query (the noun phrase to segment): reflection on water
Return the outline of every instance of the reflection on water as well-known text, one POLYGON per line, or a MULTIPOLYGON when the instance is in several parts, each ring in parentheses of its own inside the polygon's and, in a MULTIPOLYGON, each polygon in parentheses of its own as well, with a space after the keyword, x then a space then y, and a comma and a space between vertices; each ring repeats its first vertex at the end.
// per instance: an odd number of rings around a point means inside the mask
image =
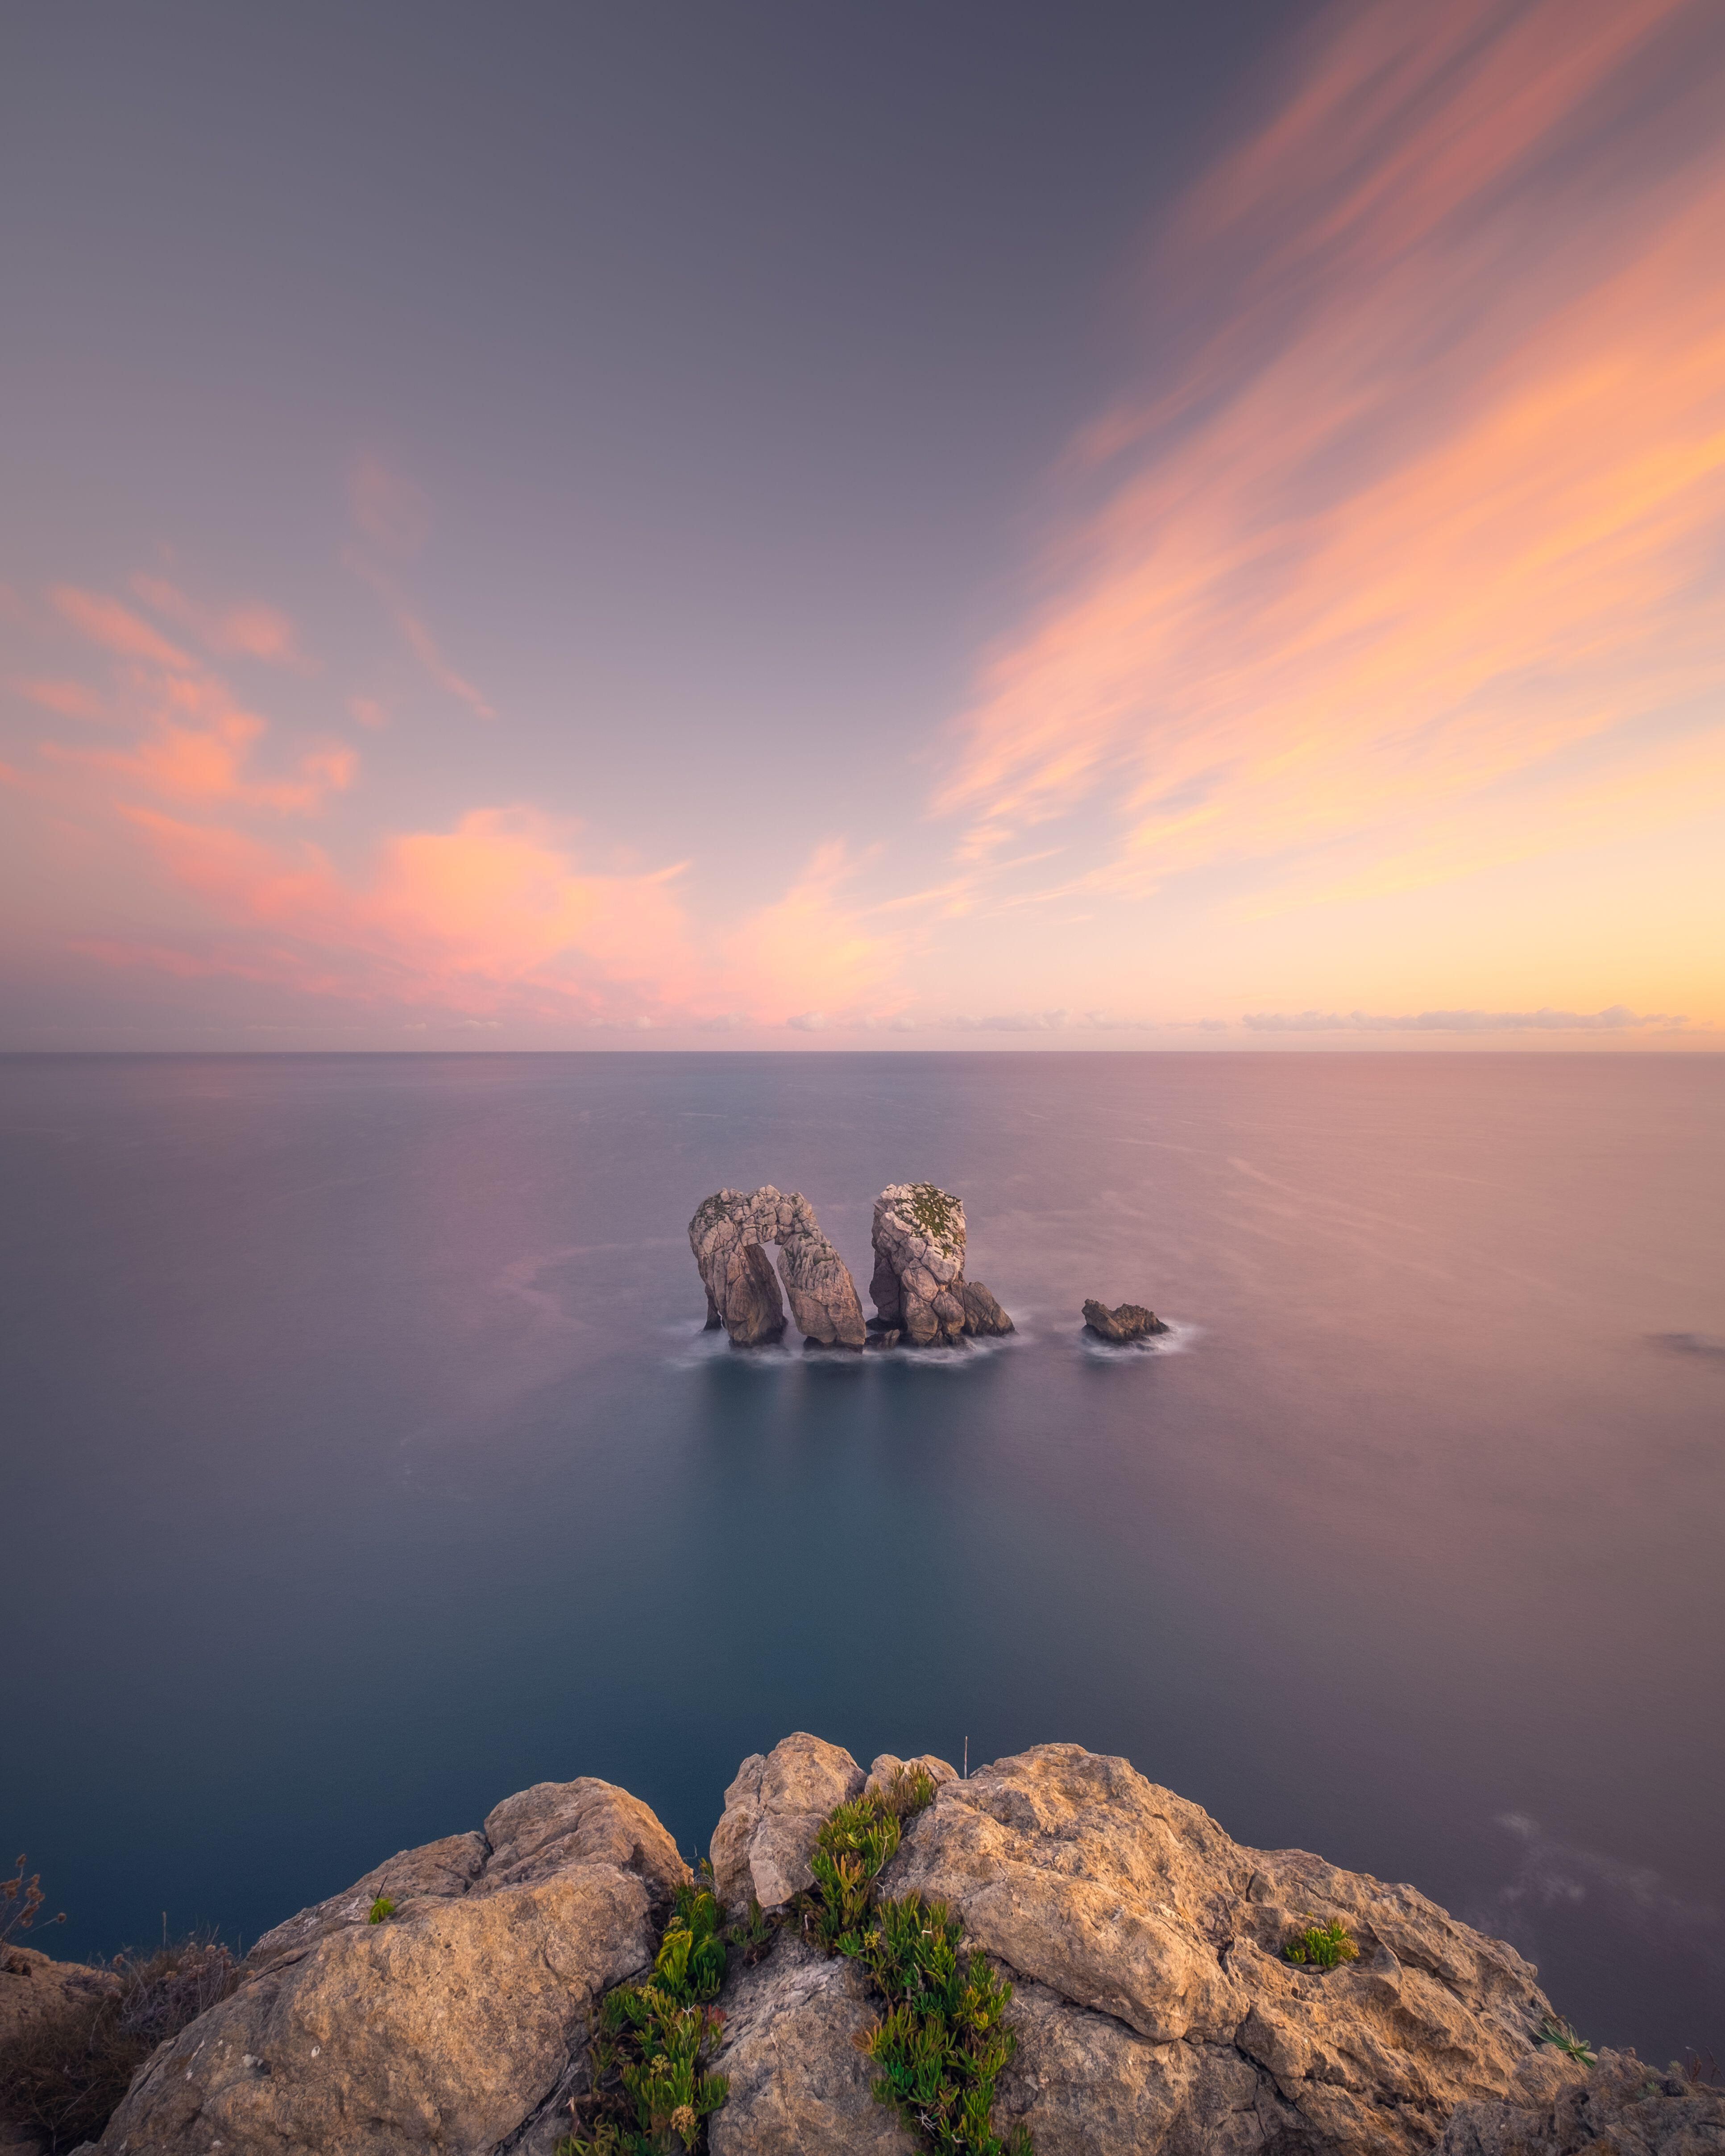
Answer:
POLYGON ((988 1757, 1054 1737, 1125 1753, 1255 1844, 1301 1846, 1421 1887, 1539 1959, 1559 2009, 1599 2041, 1725 2048, 1725 1853, 1720 1843, 1725 1522, 1725 1065, 1718 1058, 1360 1056, 625 1057, 17 1060, 0 1065, 0 1254, 8 1374, 7 1657, 0 1815, 74 1919, 57 1946, 85 1952, 205 1917, 249 1936, 403 1845, 464 1826, 531 1780, 596 1772, 638 1789, 691 1850, 705 1844, 738 1757, 805 1726, 852 1748, 988 1757), (1018 1321, 1016 1335, 948 1355, 739 1353, 707 1332, 684 1224, 717 1186, 801 1188, 863 1281, 873 1195, 907 1176, 963 1194, 974 1265, 1018 1321), (1086 1339, 1077 1312, 1088 1295, 1176 1313, 1169 1336, 1123 1351, 1086 1339))

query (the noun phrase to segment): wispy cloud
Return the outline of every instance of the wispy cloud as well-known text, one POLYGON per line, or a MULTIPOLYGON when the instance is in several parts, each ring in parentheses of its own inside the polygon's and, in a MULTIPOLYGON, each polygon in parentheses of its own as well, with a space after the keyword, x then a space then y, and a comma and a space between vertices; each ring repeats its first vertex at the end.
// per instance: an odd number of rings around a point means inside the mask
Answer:
POLYGON ((420 610, 409 600, 399 576, 382 557, 406 562, 418 553, 431 531, 429 505, 423 492, 370 455, 357 464, 350 480, 350 504, 355 528, 364 544, 352 544, 342 553, 343 564, 377 596, 400 637, 430 681, 484 721, 495 720, 497 711, 480 689, 451 665, 420 610))
POLYGON ((937 806, 965 819, 968 857, 986 864, 1029 828, 1101 807, 1106 831, 1086 847, 1089 886, 1129 891, 1221 862, 1262 862, 1319 891, 1346 878, 1437 880, 1494 858, 1566 841, 1572 802, 1615 800, 1620 827, 1645 828, 1725 797, 1725 637, 1710 584, 1725 519, 1725 285, 1717 275, 1725 167, 1713 104, 1725 21, 1706 0, 1651 0, 1630 8, 1582 0, 1458 0, 1441 9, 1343 5, 1322 18, 1277 110, 1195 187, 1147 267, 1159 307, 1154 393, 1105 413, 1075 444, 1068 475, 1077 510, 1050 538, 1046 603, 991 658, 937 806))
POLYGON ((822 996, 822 1009, 851 1009, 878 993, 896 973, 902 956, 903 941, 874 927, 870 910, 850 895, 861 865, 841 839, 819 844, 783 896, 753 913, 726 941, 726 961, 737 975, 751 982, 755 1002, 789 1019, 793 1012, 810 1019, 818 1014, 803 1008, 812 992, 822 996))
POLYGON ((357 766, 354 752, 336 739, 323 739, 304 749, 289 769, 270 776, 257 770, 254 756, 270 730, 266 718, 239 704, 225 680, 131 609, 105 594, 61 585, 49 595, 60 619, 110 661, 108 681, 100 696, 77 684, 28 682, 20 685, 26 696, 61 716, 97 720, 133 737, 124 747, 95 747, 51 737, 38 746, 47 762, 85 769, 177 801, 208 805, 245 805, 292 814, 311 811, 351 783, 357 766))
POLYGON ((348 1000, 430 1004, 477 1016, 637 1017, 644 1002, 688 996, 697 984, 683 910, 674 891, 676 868, 626 878, 584 873, 570 860, 558 830, 533 810, 475 809, 448 830, 408 832, 382 840, 363 873, 346 875, 322 848, 308 841, 288 847, 232 828, 193 823, 139 808, 129 813, 171 881, 200 901, 209 928, 171 951, 157 938, 129 947, 110 942, 101 954, 114 961, 259 979, 348 1000))
POLYGON ((1299 1014, 1258 1013, 1244 1015, 1240 1023, 1250 1030, 1274 1033, 1343 1032, 1346 1033, 1425 1032, 1468 1034, 1524 1032, 1614 1032, 1679 1029, 1687 1023, 1683 1016, 1638 1014, 1620 1004, 1589 1014, 1545 1008, 1532 1012, 1492 1012, 1480 1010, 1434 1010, 1397 1016, 1355 1012, 1343 1014, 1309 1011, 1299 1014))
POLYGON ((131 589, 155 613, 193 634, 209 650, 225 655, 240 655, 300 670, 309 670, 310 662, 300 647, 295 624, 280 609, 257 601, 223 608, 204 606, 162 578, 140 574, 131 578, 131 589))

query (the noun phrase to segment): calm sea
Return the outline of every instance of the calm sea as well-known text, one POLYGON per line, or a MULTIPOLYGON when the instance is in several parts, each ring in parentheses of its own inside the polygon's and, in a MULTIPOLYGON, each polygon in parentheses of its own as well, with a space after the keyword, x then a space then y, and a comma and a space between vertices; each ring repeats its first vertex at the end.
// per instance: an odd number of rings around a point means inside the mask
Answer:
POLYGON ((72 1917, 51 1948, 89 1953, 203 1921, 249 1938, 402 1846, 474 1825, 499 1798, 537 1779, 602 1775, 644 1795, 691 1852, 705 1847, 738 1758, 802 1727, 849 1746, 984 1760, 1050 1738, 1123 1754, 1255 1845, 1296 1845, 1422 1890, 1533 1957, 1558 2008, 1588 2035, 1660 2059, 1725 2036, 1725 1058, 1604 1055, 810 1055, 13 1059, 0 1064, 0 1327, 5 1344, 0 1826, 72 1917), (801 1188, 865 1285, 872 1195, 899 1178, 935 1179, 965 1198, 972 1265, 1019 1322, 1001 1348, 929 1358, 736 1353, 710 1335, 684 1229, 697 1200, 721 1184, 801 1188), (1077 1314, 1086 1294, 1149 1302, 1177 1327, 1159 1353, 1086 1352, 1077 1314))

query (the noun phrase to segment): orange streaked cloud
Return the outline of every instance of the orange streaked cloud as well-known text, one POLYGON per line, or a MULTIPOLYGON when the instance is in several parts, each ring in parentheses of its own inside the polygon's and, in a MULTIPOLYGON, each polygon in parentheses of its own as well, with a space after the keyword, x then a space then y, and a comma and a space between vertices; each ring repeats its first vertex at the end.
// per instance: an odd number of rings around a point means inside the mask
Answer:
POLYGON ((208 649, 226 655, 241 655, 301 670, 310 665, 300 649, 295 624, 278 608, 255 601, 220 609, 203 606, 162 578, 139 573, 130 580, 132 592, 158 614, 191 631, 208 649))
POLYGON ((870 925, 875 916, 845 896, 859 869, 842 839, 820 844, 783 896, 752 914, 727 942, 726 955, 735 978, 747 983, 751 1000, 795 1023, 798 1006, 816 993, 829 1004, 850 1007, 886 991, 898 973, 905 953, 903 938, 870 925))
MULTIPOLYGON (((360 778, 356 753, 341 742, 303 739, 271 760, 271 721, 239 703, 221 675, 112 595, 66 584, 54 588, 38 629, 70 630, 106 674, 100 693, 76 677, 29 675, 10 685, 29 704, 80 728, 35 742, 35 771, 0 766, 0 783, 49 808, 35 834, 45 875, 85 875, 94 858, 126 894, 121 912, 136 928, 80 927, 65 948, 108 967, 194 982, 238 981, 388 1014, 434 1012, 458 1021, 651 1027, 736 1015, 747 1025, 783 1026, 818 994, 850 1006, 889 981, 900 940, 872 930, 851 891, 859 868, 841 839, 816 844, 788 879, 751 878, 765 901, 739 921, 702 919, 685 900, 687 864, 605 872, 580 865, 571 853, 572 822, 530 805, 471 807, 434 828, 391 829, 379 803, 362 819, 357 860, 341 860, 322 837, 282 838, 280 816, 316 819, 360 778)), ((383 724, 383 707, 355 696, 347 708, 362 724, 383 724)), ((189 599, 181 612, 202 634, 213 613, 189 599)), ((610 860, 634 858, 634 850, 609 842, 610 860)))
POLYGON ((210 804, 244 804, 282 812, 307 814, 351 784, 357 765, 354 751, 339 740, 326 739, 307 747, 287 773, 263 776, 254 767, 254 753, 269 730, 267 720, 239 704, 224 680, 110 596, 60 585, 49 595, 59 618, 112 661, 107 689, 100 698, 80 684, 26 682, 18 685, 31 700, 63 716, 101 718, 135 736, 129 747, 109 749, 47 740, 38 746, 46 761, 97 772, 178 801, 210 804))
MULTIPOLYGON (((1725 630, 1715 598, 1725 523, 1725 156, 1713 110, 1725 44, 1718 0, 1453 0, 1440 9, 1337 0, 1277 51, 1251 121, 1203 168, 1128 267, 1145 316, 1122 393, 1050 459, 1056 495, 1029 603, 983 658, 968 706, 927 744, 937 682, 858 689, 814 621, 787 635, 755 694, 676 545, 640 557, 629 646, 593 634, 593 592, 560 617, 557 583, 512 572, 562 536, 537 509, 463 547, 389 462, 333 451, 326 532, 283 578, 292 614, 252 593, 39 562, 48 596, 0 586, 0 628, 42 646, 3 668, 9 907, 44 951, 195 984, 187 1011, 325 1003, 384 1039, 436 1022, 566 1043, 572 1026, 846 1042, 903 1032, 1105 1045, 1114 1036, 1648 1042, 1707 1042, 1725 1023, 1719 850, 1725 825, 1725 630), (485 653, 482 690, 444 647, 485 653)), ((180 539, 151 528, 129 558, 178 562, 180 539)), ((956 567, 949 621, 977 603, 956 567)))
POLYGON ((1480 848, 1563 846, 1600 800, 1641 829, 1725 798, 1725 633, 1705 593, 1725 518, 1725 151, 1707 112, 1705 80, 1685 80, 1682 41, 1706 22, 1697 1, 1459 0, 1441 10, 1347 6, 1325 18, 1277 110, 1191 192, 1150 266, 1149 289, 1183 295, 1198 323, 1151 396, 1106 413, 1075 444, 1068 477, 1090 503, 1050 539, 1046 601, 987 663, 936 806, 965 820, 961 851, 982 872, 1026 831, 1086 810, 1089 835, 1047 873, 1047 894, 1150 891, 1170 877, 1224 865, 1259 865, 1294 901, 1363 878, 1445 879, 1477 866, 1480 848), (1609 186, 1577 143, 1611 140, 1609 186))
POLYGON ((836 894, 848 871, 840 850, 821 849, 783 899, 761 910, 735 935, 715 937, 701 931, 680 890, 686 864, 627 875, 584 871, 570 857, 564 832, 531 808, 471 810, 450 829, 393 834, 378 842, 362 874, 345 874, 321 844, 264 839, 231 825, 189 822, 148 808, 125 810, 167 881, 195 901, 205 927, 192 936, 85 938, 78 947, 111 965, 167 971, 183 978, 228 976, 352 1004, 524 1022, 634 1026, 685 1024, 788 1024, 814 993, 854 998, 883 976, 886 951, 858 931, 836 894))
POLYGON ((608 992, 621 988, 655 1001, 693 987, 685 925, 673 886, 677 870, 630 877, 583 875, 573 868, 547 820, 531 811, 473 810, 449 831, 399 834, 383 839, 364 876, 345 876, 322 847, 309 841, 285 846, 229 826, 209 826, 136 808, 128 812, 169 880, 199 901, 213 932, 193 944, 110 945, 103 954, 119 963, 171 965, 181 973, 234 973, 348 999, 487 1014, 502 1009, 542 1016, 603 1016, 611 1007, 608 992))
POLYGON ((354 526, 367 547, 352 546, 342 553, 343 564, 372 589, 383 605, 397 632, 429 679, 444 693, 467 706, 480 720, 495 720, 497 711, 480 689, 451 665, 420 611, 410 603, 396 573, 381 565, 379 554, 405 561, 419 552, 431 531, 430 504, 422 490, 370 454, 358 459, 349 478, 349 504, 354 526))

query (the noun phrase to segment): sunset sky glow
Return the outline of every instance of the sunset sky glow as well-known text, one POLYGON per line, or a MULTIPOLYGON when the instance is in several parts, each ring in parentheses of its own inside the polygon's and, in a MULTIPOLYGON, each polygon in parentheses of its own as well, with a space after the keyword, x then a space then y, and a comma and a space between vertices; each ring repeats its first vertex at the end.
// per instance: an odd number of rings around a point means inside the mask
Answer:
POLYGON ((0 559, 0 1048, 1725 1046, 1725 14, 1713 0, 1450 0, 1443 7, 1243 3, 1226 11, 850 11, 693 12, 407 9, 237 16, 201 8, 13 16, 0 130, 9 221, 0 559))

